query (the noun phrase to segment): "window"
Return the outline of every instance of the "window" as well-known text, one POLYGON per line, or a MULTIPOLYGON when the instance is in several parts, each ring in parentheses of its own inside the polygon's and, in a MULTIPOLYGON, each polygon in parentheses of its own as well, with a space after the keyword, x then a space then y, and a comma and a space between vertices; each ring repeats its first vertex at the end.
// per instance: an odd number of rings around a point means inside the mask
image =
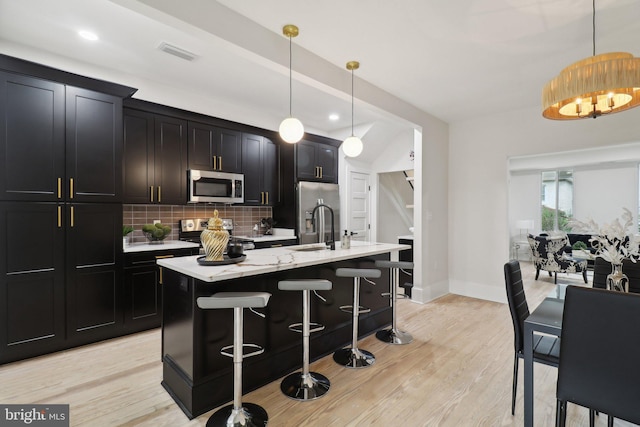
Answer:
POLYGON ((568 222, 572 218, 573 210, 573 170, 558 170, 556 171, 543 171, 541 177, 542 186, 541 189, 541 227, 542 231, 569 231, 568 222))

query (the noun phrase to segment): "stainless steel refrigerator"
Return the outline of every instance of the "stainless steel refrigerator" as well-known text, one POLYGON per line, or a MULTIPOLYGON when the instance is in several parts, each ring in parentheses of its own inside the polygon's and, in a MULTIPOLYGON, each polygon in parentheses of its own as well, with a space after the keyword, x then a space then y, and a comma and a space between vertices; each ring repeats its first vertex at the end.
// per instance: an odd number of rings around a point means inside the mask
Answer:
POLYGON ((326 242, 331 240, 331 214, 328 208, 321 207, 316 210, 314 221, 312 221, 312 213, 315 207, 319 204, 324 204, 330 207, 333 211, 333 219, 336 241, 340 241, 340 205, 339 186, 334 184, 300 181, 297 185, 297 224, 299 243, 304 244, 326 242))

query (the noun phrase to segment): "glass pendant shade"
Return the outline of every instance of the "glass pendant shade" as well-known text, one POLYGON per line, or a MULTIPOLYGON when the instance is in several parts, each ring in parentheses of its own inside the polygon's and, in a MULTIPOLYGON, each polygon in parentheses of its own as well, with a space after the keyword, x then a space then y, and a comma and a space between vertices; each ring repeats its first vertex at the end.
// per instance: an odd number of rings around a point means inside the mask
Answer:
POLYGON ((352 135, 344 140, 342 144, 342 149, 346 156, 351 157, 357 157, 362 153, 363 149, 363 144, 361 140, 356 136, 352 135))
POLYGON ((290 143, 296 143, 301 140, 304 134, 304 127, 300 120, 293 117, 289 117, 282 121, 279 127, 279 133, 281 137, 285 142, 290 143))

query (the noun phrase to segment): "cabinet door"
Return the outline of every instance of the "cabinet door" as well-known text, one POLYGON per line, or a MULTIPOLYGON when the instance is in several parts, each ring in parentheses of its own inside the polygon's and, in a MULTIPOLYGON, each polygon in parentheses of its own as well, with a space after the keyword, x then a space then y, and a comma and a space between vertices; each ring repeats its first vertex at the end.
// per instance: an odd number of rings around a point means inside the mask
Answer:
POLYGON ((216 149, 218 157, 218 170, 231 173, 242 173, 242 136, 241 132, 224 129, 219 129, 218 132, 216 144, 217 145, 216 149))
POLYGON ((65 312, 64 237, 62 211, 62 206, 55 203, 33 202, 0 202, 0 290, 0 364, 50 352, 62 348, 65 338, 65 312))
POLYGON ((263 175, 262 170, 262 145, 263 137, 255 135, 243 134, 242 141, 242 162, 244 173, 244 205, 260 205, 264 203, 263 175))
POLYGON ((159 269, 154 262, 149 265, 135 268, 126 268, 124 271, 125 299, 124 316, 125 327, 128 332, 138 331, 161 326, 162 308, 161 291, 159 277, 159 269))
POLYGON ((150 189, 154 182, 154 118, 152 114, 135 110, 124 109, 124 151, 123 158, 124 192, 123 199, 125 203, 151 203, 151 197, 150 189))
POLYGON ((67 209, 68 215, 67 228, 67 331, 71 343, 83 343, 114 336, 121 333, 123 320, 122 303, 122 284, 121 280, 122 264, 122 206, 118 204, 68 204, 67 209))
POLYGON ((0 97, 0 166, 2 176, 0 180, 0 200, 30 200, 55 201, 64 197, 62 183, 65 177, 64 168, 65 90, 63 85, 29 77, 8 73, 0 72, 0 82, 2 93, 0 97), (57 188, 60 180, 60 192, 57 188))
POLYGON ((214 159, 217 167, 216 135, 218 129, 209 125, 192 122, 188 122, 188 169, 212 171, 216 170, 214 167, 214 159))
POLYGON ((338 149, 339 148, 324 144, 317 144, 317 164, 320 168, 320 180, 324 182, 333 183, 338 183, 338 149))
POLYGON ((272 206, 280 202, 279 167, 279 148, 277 144, 267 138, 263 138, 262 149, 262 160, 263 190, 266 194, 264 204, 272 206))
POLYGON ((168 204, 186 204, 187 200, 186 194, 187 188, 187 122, 173 117, 155 115, 155 173, 153 202, 168 204))
POLYGON ((305 141, 301 141, 295 145, 296 155, 296 167, 298 180, 315 181, 319 179, 319 175, 318 166, 316 162, 316 143, 305 141))
POLYGON ((67 86, 66 91, 66 150, 67 200, 82 202, 122 202, 122 148, 123 144, 122 101, 119 97, 67 86))

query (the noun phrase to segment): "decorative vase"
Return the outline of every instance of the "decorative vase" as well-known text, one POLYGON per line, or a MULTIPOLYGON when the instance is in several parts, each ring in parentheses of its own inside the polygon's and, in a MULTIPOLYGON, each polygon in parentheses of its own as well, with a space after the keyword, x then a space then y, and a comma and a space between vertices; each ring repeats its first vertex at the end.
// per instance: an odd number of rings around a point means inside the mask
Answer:
POLYGON ((622 272, 622 264, 612 264, 612 272, 607 276, 606 281, 606 285, 607 289, 617 291, 624 292, 628 292, 629 281, 627 276, 622 272))
POLYGON ((201 242, 205 251, 206 256, 205 261, 222 261, 224 250, 226 249, 229 238, 229 234, 228 231, 222 228, 222 220, 217 216, 219 215, 218 210, 214 210, 214 216, 209 219, 207 229, 201 233, 201 242))

